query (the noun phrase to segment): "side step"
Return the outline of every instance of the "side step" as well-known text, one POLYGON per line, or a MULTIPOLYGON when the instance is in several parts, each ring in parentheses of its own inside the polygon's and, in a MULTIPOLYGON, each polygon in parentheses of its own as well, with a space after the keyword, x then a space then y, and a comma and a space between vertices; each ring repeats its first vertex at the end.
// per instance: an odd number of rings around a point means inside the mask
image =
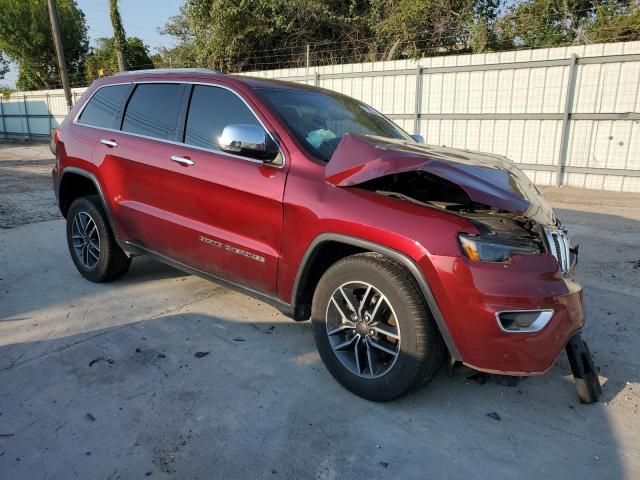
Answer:
POLYGON ((602 388, 598 376, 598 372, 594 364, 592 356, 587 344, 582 339, 580 333, 576 333, 569 341, 566 346, 566 351, 572 371, 577 391, 581 402, 586 404, 598 402, 602 394, 602 388))

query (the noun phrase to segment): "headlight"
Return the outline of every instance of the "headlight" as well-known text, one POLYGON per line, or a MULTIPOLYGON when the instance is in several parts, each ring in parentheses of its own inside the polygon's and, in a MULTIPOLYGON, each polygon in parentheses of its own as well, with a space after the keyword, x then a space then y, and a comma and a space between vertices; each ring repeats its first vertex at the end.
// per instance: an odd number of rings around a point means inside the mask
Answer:
POLYGON ((510 239, 506 239, 498 237, 478 236, 463 234, 459 234, 459 240, 463 251, 468 258, 474 261, 495 262, 505 262, 511 259, 515 255, 532 255, 541 253, 540 247, 536 244, 531 242, 522 242, 510 239))

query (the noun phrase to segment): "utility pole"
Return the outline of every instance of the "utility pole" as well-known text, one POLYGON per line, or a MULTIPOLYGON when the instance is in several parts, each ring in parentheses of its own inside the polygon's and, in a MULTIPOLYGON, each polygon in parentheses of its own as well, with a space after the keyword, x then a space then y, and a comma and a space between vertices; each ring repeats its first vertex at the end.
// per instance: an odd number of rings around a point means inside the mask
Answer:
POLYGON ((60 76, 63 87, 67 105, 69 109, 72 107, 72 99, 66 64, 64 55, 63 46, 61 40, 57 12, 55 0, 48 0, 48 5, 50 20, 59 69, 60 76))
POLYGON ((123 52, 123 46, 126 41, 126 37, 119 11, 117 0, 109 0, 110 16, 114 34, 114 41, 119 71, 123 72, 127 70, 123 52))

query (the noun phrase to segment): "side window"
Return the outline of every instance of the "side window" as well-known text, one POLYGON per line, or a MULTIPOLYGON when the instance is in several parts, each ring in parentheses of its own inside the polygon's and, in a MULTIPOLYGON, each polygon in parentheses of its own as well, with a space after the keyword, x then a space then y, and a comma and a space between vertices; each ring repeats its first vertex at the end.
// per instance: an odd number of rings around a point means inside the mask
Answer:
POLYGON ((218 140, 225 126, 233 124, 247 124, 261 126, 260 122, 242 100, 235 94, 223 88, 209 86, 195 85, 191 97, 185 130, 185 144, 216 150, 220 150, 218 140))
POLYGON ((120 85, 106 86, 99 89, 90 99, 78 119, 78 122, 87 125, 104 128, 114 128, 113 122, 120 106, 129 88, 129 84, 122 84, 120 85))
POLYGON ((182 101, 183 87, 179 84, 171 84, 151 83, 138 85, 134 91, 127 105, 122 126, 123 131, 161 139, 174 140, 176 131, 178 117, 182 101))

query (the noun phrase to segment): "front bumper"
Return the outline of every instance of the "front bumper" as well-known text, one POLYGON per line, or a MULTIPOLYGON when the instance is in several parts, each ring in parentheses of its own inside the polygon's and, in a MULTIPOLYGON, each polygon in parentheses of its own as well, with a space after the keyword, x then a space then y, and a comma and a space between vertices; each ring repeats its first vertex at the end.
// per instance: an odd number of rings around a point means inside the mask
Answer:
POLYGON ((570 275, 561 273, 555 258, 549 254, 531 256, 517 256, 507 263, 494 263, 474 262, 462 257, 431 256, 423 261, 421 266, 431 286, 437 302, 462 361, 474 369, 492 373, 514 375, 531 375, 542 374, 551 368, 573 334, 580 330, 585 322, 582 300, 582 287, 570 275), (552 318, 537 332, 509 332, 501 328, 496 316, 497 312, 518 310, 553 310, 552 318))

